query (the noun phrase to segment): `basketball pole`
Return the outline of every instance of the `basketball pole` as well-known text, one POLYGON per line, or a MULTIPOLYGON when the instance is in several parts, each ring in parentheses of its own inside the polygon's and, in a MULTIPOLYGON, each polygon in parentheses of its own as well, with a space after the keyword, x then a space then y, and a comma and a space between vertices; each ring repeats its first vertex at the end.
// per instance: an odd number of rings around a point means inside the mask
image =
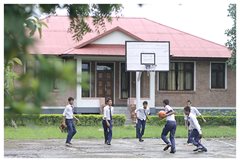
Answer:
POLYGON ((140 107, 141 103, 139 102, 141 102, 140 100, 141 88, 140 90, 141 86, 141 76, 142 72, 138 72, 137 70, 136 75, 136 109, 140 107))

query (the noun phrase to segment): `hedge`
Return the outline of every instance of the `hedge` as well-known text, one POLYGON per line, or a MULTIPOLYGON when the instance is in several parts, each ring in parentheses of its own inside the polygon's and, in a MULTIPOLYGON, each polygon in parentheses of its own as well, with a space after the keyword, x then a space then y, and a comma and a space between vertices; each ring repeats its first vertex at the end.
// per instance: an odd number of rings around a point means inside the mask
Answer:
MULTIPOLYGON (((204 116, 207 122, 205 123, 203 122, 201 118, 198 117, 199 124, 202 126, 206 125, 211 126, 211 125, 218 126, 232 126, 236 125, 236 116, 204 116)), ((149 120, 146 122, 150 125, 164 125, 166 121, 166 119, 161 120, 160 121, 158 116, 149 116, 149 120)), ((184 125, 184 116, 182 115, 176 115, 175 118, 177 122, 178 125, 184 125)))
MULTIPOLYGON (((29 115, 26 114, 22 115, 5 115, 4 120, 4 125, 7 126, 11 126, 11 119, 14 119, 15 123, 19 126, 34 125, 32 124, 39 125, 59 125, 62 120, 62 115, 60 114, 47 114, 33 115, 29 115)), ((102 115, 74 115, 80 120, 77 123, 78 126, 100 126, 102 121, 102 115)), ((125 123, 126 119, 125 115, 119 114, 115 114, 114 116, 113 114, 114 126, 123 126, 125 123)))
MULTIPOLYGON (((199 109, 200 113, 204 116, 236 116, 236 109, 199 109)), ((183 109, 174 109, 174 111, 175 111, 177 115, 183 115, 183 109)), ((163 110, 162 108, 161 110, 163 110)))
MULTIPOLYGON (((11 126, 11 119, 15 119, 14 120, 18 126, 24 126, 33 124, 40 125, 59 125, 59 124, 62 120, 62 115, 60 114, 42 114, 38 115, 15 115, 13 116, 5 115, 4 120, 4 125, 7 126, 11 126)), ((198 119, 199 123, 203 126, 205 125, 212 126, 210 125, 225 126, 232 126, 236 125, 236 116, 204 116, 207 122, 205 123, 201 120, 203 119, 198 119)), ((76 115, 76 116, 79 120, 80 121, 76 124, 79 126, 100 126, 101 124, 102 119, 102 115, 76 115)), ((114 125, 115 126, 123 126, 125 123, 126 119, 125 115, 121 114, 117 114, 113 115, 114 125)), ((163 120, 159 120, 158 116, 149 116, 149 121, 147 121, 149 125, 164 125, 165 123, 165 119, 163 120)), ((182 115, 176 115, 175 117, 178 125, 184 125, 184 116, 182 115)))

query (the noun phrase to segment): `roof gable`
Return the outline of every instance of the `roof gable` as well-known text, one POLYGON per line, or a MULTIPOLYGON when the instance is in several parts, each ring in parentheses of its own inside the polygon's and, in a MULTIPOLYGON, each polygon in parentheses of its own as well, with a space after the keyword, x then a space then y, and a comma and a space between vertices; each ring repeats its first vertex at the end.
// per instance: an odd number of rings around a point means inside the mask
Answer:
POLYGON ((107 44, 125 44, 125 41, 128 40, 142 41, 142 39, 131 33, 125 30, 118 26, 117 26, 113 28, 109 30, 108 30, 97 36, 89 38, 90 39, 82 43, 75 47, 76 48, 80 48, 86 45, 91 44, 103 44, 105 42, 107 44), (119 36, 123 38, 117 38, 120 40, 118 40, 114 43, 112 39, 115 37, 119 37, 119 36), (109 40, 106 40, 107 39, 109 40), (125 39, 127 40, 124 40, 125 39), (120 43, 117 43, 118 42, 120 43))

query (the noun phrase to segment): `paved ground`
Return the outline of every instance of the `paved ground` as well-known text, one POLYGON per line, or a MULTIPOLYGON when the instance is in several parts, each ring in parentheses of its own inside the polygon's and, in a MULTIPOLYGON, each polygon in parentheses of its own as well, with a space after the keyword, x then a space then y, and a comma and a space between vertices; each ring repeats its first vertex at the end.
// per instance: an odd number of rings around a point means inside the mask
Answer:
POLYGON ((4 145, 4 156, 8 158, 50 158, 54 157, 57 158, 68 158, 72 157, 77 158, 176 158, 205 158, 209 157, 220 158, 236 158, 236 143, 235 139, 202 139, 202 143, 208 148, 208 152, 198 152, 196 153, 192 151, 195 147, 193 146, 188 146, 184 144, 187 139, 182 139, 176 138, 176 146, 177 152, 174 154, 170 154, 169 151, 164 152, 162 150, 165 145, 163 143, 160 139, 145 139, 144 143, 139 143, 137 139, 113 139, 111 147, 103 144, 102 140, 92 139, 73 139, 73 147, 66 147, 64 144, 64 139, 35 140, 5 140, 4 145))

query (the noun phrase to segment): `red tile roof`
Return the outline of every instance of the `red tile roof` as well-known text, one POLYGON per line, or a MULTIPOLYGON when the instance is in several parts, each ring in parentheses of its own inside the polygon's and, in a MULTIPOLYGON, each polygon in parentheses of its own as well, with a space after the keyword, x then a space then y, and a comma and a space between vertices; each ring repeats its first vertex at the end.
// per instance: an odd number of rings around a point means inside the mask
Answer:
MULTIPOLYGON (((31 53, 49 54, 56 55, 66 54, 83 55, 92 55, 121 56, 125 55, 124 45, 89 45, 94 41, 105 36, 110 33, 115 31, 119 31, 137 40, 146 41, 170 41, 170 50, 173 57, 215 58, 228 58, 231 56, 231 52, 224 46, 218 44, 181 31, 161 24, 144 18, 130 18, 124 17, 118 18, 113 18, 112 23, 106 23, 106 32, 102 31, 100 34, 96 32, 92 32, 85 35, 81 41, 77 42, 72 39, 72 35, 68 31, 68 29, 70 22, 69 18, 66 16, 52 16, 44 19, 44 21, 48 24, 48 28, 43 28, 43 35, 42 39, 38 39, 33 51, 31 48, 31 53)), ((88 18, 87 21, 91 22, 91 18, 88 18)))
POLYGON ((88 55, 101 56, 99 55, 106 56, 125 56, 125 50, 124 45, 110 45, 94 44, 90 44, 83 47, 78 49, 74 48, 71 50, 66 52, 65 54, 73 54, 84 55, 88 55))

